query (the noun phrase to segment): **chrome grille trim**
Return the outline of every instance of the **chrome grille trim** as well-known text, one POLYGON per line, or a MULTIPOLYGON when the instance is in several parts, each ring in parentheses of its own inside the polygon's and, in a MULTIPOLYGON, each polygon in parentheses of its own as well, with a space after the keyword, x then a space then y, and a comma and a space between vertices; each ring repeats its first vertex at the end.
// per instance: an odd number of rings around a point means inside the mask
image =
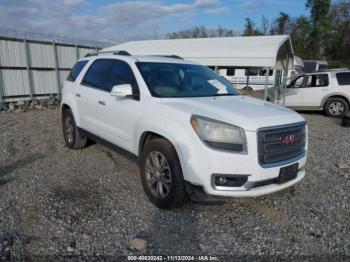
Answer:
POLYGON ((294 162, 305 156, 306 152, 306 123, 304 122, 287 125, 270 127, 266 128, 262 128, 258 129, 257 133, 258 149, 258 156, 259 164, 263 167, 271 167, 278 166, 294 162), (296 135, 297 140, 296 142, 283 144, 281 139, 285 138, 285 136, 296 135))

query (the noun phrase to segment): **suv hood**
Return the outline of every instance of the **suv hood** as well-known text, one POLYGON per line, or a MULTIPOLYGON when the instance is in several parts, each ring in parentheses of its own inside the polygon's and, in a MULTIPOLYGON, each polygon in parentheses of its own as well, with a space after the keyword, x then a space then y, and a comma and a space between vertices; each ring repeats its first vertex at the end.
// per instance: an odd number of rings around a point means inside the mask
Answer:
POLYGON ((241 127, 248 131, 256 131, 258 128, 282 125, 306 121, 299 115, 299 114, 285 107, 257 99, 245 96, 224 96, 220 97, 208 97, 186 98, 162 98, 160 102, 164 105, 191 115, 193 114, 215 119, 241 127))

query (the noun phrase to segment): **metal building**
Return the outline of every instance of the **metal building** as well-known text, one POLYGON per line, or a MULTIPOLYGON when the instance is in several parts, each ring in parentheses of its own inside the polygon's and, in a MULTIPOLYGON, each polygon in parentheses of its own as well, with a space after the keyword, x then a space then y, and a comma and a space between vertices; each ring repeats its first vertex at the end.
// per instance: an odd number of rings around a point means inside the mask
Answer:
POLYGON ((16 31, 4 32, 0 30, 0 102, 10 102, 22 99, 33 99, 47 97, 53 94, 60 94, 62 85, 75 61, 89 53, 109 45, 101 42, 90 42, 78 40, 73 40, 46 35, 38 34, 32 34, 17 32, 16 31))

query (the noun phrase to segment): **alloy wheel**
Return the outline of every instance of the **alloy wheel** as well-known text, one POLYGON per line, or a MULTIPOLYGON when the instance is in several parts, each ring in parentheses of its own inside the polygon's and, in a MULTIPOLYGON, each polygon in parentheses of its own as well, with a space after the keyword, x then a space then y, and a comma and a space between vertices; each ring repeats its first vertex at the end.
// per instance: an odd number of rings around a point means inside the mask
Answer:
POLYGON ((329 110, 332 115, 337 116, 341 115, 344 112, 345 108, 343 104, 344 103, 342 103, 338 101, 336 101, 332 102, 329 106, 329 110))
POLYGON ((169 195, 172 185, 171 172, 169 164, 167 160, 163 154, 157 151, 151 151, 147 157, 146 162, 145 170, 146 174, 146 178, 147 184, 151 192, 155 197, 160 198, 165 198, 169 195))
POLYGON ((72 143, 74 138, 74 126, 72 118, 70 116, 66 116, 65 120, 64 121, 64 132, 66 139, 68 143, 72 143))

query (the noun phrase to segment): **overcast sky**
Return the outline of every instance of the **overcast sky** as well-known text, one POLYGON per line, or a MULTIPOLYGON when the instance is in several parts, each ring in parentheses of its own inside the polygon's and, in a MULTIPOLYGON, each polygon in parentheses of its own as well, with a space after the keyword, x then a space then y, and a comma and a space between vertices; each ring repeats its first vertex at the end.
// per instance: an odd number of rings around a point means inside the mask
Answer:
POLYGON ((281 10, 295 16, 307 13, 304 0, 177 0, 74 0, 0 0, 0 26, 24 31, 39 32, 75 38, 115 42, 120 42, 128 40, 143 39, 158 37, 163 37, 166 33, 202 25, 211 28, 221 26, 233 29, 238 32, 242 31, 246 17, 251 17, 258 26, 263 15, 271 20, 277 16, 281 10))

